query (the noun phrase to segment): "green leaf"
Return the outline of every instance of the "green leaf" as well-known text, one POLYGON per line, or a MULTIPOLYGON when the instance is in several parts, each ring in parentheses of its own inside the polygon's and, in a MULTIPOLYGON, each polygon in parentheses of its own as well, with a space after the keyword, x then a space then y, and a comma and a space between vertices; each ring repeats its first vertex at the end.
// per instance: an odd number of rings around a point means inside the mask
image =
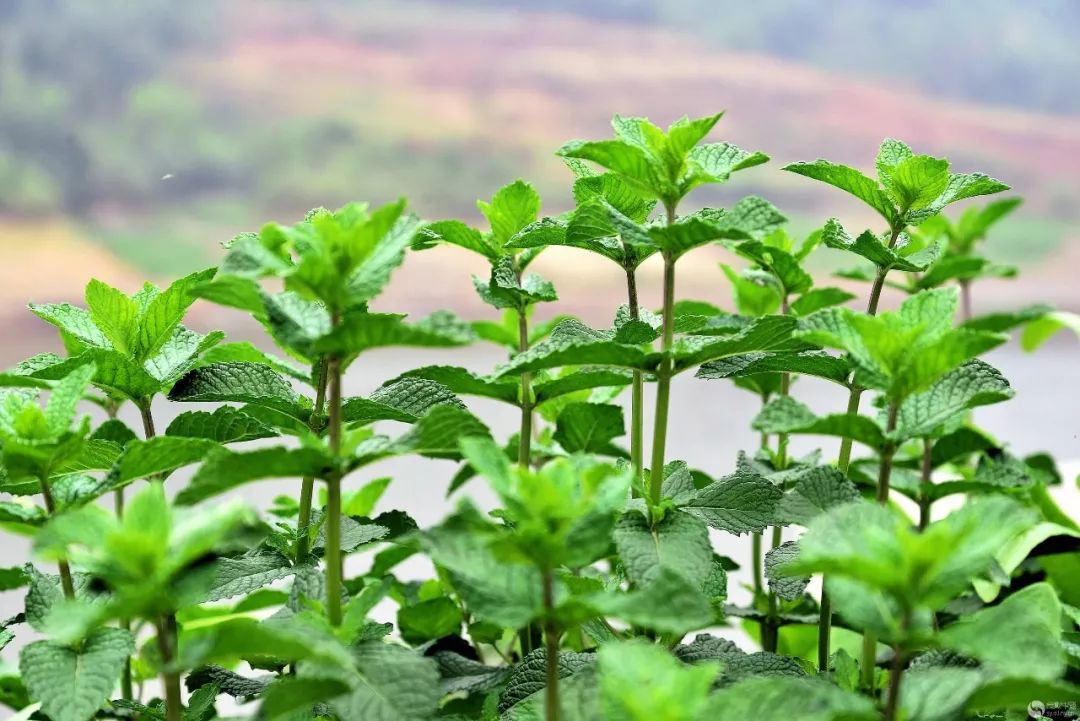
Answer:
POLYGON ((541 203, 539 195, 531 185, 520 179, 498 190, 490 202, 478 201, 477 206, 490 223, 493 240, 497 248, 504 246, 512 236, 537 219, 541 203))
POLYGON ((421 247, 429 247, 435 243, 440 242, 458 246, 482 255, 492 261, 498 258, 500 254, 499 250, 478 231, 457 220, 444 220, 427 224, 418 235, 418 242, 421 247))
POLYGON ((647 370, 658 360, 658 356, 647 352, 639 346, 615 342, 611 333, 592 330, 575 321, 565 321, 556 328, 551 337, 534 345, 529 349, 517 355, 509 362, 498 367, 495 372, 496 377, 500 377, 567 365, 590 365, 623 367, 647 370))
POLYGON ((797 299, 792 302, 790 309, 796 316, 805 316, 822 309, 842 304, 855 298, 855 295, 839 288, 828 287, 826 288, 814 288, 804 293, 797 299))
POLYGON ((720 264, 721 269, 731 284, 733 296, 737 310, 745 316, 758 317, 776 313, 782 304, 782 291, 774 277, 764 271, 748 269, 740 273, 726 264, 720 264))
POLYGON ((764 560, 764 569, 770 590, 782 599, 791 601, 800 599, 810 581, 810 576, 788 573, 786 566, 798 558, 798 544, 792 541, 788 541, 772 549, 766 553, 764 560))
POLYGON ((689 631, 706 627, 714 622, 715 616, 709 599, 703 591, 701 581, 695 581, 668 567, 662 567, 649 582, 628 592, 591 594, 583 600, 599 614, 619 618, 631 624, 663 633, 669 633, 681 636, 689 631))
POLYGON ((536 618, 542 606, 540 573, 535 567, 501 562, 492 548, 479 536, 466 527, 449 523, 425 533, 424 544, 432 560, 447 571, 455 589, 475 616, 482 620, 487 620, 507 628, 520 628, 536 618))
POLYGON ((984 682, 985 674, 978 669, 953 667, 930 667, 905 671, 900 691, 900 707, 910 721, 948 721, 957 717, 963 710, 969 698, 984 682))
POLYGON ((416 454, 434 458, 456 459, 460 457, 459 442, 466 437, 490 437, 490 431, 482 422, 465 409, 455 406, 443 404, 434 406, 415 422, 411 429, 393 441, 388 441, 382 437, 376 437, 360 446, 350 464, 353 469, 372 463, 381 459, 397 455, 416 454))
POLYGON ((134 441, 128 444, 111 475, 111 483, 121 485, 139 478, 146 478, 154 475, 167 473, 183 466, 201 462, 206 458, 207 454, 219 447, 216 441, 205 438, 171 436, 167 435, 134 441))
POLYGON ((166 436, 209 439, 221 443, 240 442, 277 436, 275 431, 259 420, 238 409, 228 406, 222 406, 212 412, 200 411, 193 411, 181 413, 170 423, 165 432, 166 436))
POLYGON ((472 340, 473 335, 470 327, 449 311, 438 311, 414 324, 404 323, 403 316, 390 314, 360 313, 350 315, 333 331, 319 340, 314 349, 321 353, 333 353, 356 354, 372 348, 391 346, 449 347, 467 344, 472 340))
POLYGON ((889 197, 877 182, 853 168, 819 159, 813 162, 801 162, 787 165, 782 169, 831 185, 854 195, 879 213, 891 224, 897 220, 897 211, 889 197))
POLYGON ((444 695, 460 693, 468 694, 488 692, 501 687, 511 674, 512 668, 505 666, 490 666, 449 651, 438 651, 432 656, 439 667, 441 689, 444 695))
MULTIPOLYGON (((546 683, 546 656, 543 649, 537 649, 526 654, 514 668, 499 701, 498 711, 504 715, 511 709, 531 698, 538 698, 546 683)), ((558 654, 557 671, 560 680, 566 679, 592 668, 596 660, 596 654, 586 653, 562 652, 558 654)))
POLYGON ((775 718, 797 718, 801 721, 874 721, 880 717, 872 699, 844 691, 824 680, 774 677, 770 678, 750 678, 723 689, 713 696, 709 708, 711 721, 743 721, 754 717, 763 708, 769 709, 769 715, 775 718))
POLYGON ((708 537, 708 529, 702 521, 682 511, 672 511, 652 528, 643 515, 636 511, 628 511, 621 516, 614 531, 614 541, 629 578, 636 583, 646 585, 656 579, 663 570, 667 569, 695 583, 708 576, 712 567, 712 550, 708 537))
POLYGON ((41 700, 43 710, 53 721, 85 721, 95 715, 108 699, 119 679, 126 660, 134 651, 134 643, 130 631, 114 628, 103 628, 92 633, 76 650, 52 641, 37 641, 25 647, 20 654, 20 671, 31 697, 41 700))
POLYGON ((890 247, 880 238, 868 229, 854 239, 836 219, 832 218, 827 222, 822 231, 822 243, 829 248, 851 252, 868 260, 880 270, 896 269, 906 272, 922 272, 938 260, 941 254, 941 244, 933 244, 918 252, 905 256, 903 252, 907 236, 900 236, 895 246, 890 247))
POLYGON ((567 452, 599 453, 609 455, 622 455, 621 451, 612 445, 612 440, 625 434, 623 412, 620 406, 608 404, 584 403, 573 403, 566 406, 559 415, 553 437, 567 452))
POLYGON ((676 192, 671 183, 666 178, 666 169, 662 167, 660 161, 640 147, 622 140, 602 140, 600 141, 572 141, 564 145, 557 153, 564 158, 573 158, 591 161, 615 173, 638 192, 649 197, 662 197, 676 192))
POLYGON ((293 575, 295 570, 287 558, 276 551, 257 549, 240 556, 220 558, 214 562, 214 582, 204 600, 209 602, 247 594, 262 588, 273 582, 293 575))
POLYGON ((464 406, 451 390, 439 382, 422 378, 404 376, 389 382, 374 391, 369 398, 349 398, 343 404, 343 420, 350 424, 361 425, 380 420, 395 420, 408 423, 416 422, 432 408, 441 405, 447 405, 464 409, 464 406))
POLYGON ((793 349, 802 350, 805 346, 800 347, 797 341, 793 343, 791 335, 795 328, 796 320, 788 316, 768 316, 754 320, 752 324, 731 335, 722 337, 704 336, 692 336, 676 339, 673 350, 676 373, 709 361, 756 351, 782 350, 793 349))
POLYGON ((137 339, 134 350, 136 358, 145 359, 155 355, 172 336, 187 310, 197 298, 191 292, 194 287, 213 278, 216 270, 212 268, 191 274, 174 282, 164 291, 155 295, 140 315, 139 320, 137 339))
POLYGON ((837 414, 821 417, 816 416, 808 407, 788 396, 781 396, 769 402, 750 423, 752 428, 763 433, 774 434, 782 433, 794 434, 828 435, 850 438, 875 449, 881 448, 886 440, 884 431, 875 421, 868 417, 843 414, 837 414))
POLYGON ((689 190, 702 184, 727 182, 733 172, 750 168, 768 162, 769 156, 759 151, 749 152, 730 143, 723 142, 703 145, 694 148, 689 154, 687 175, 681 181, 679 185, 681 194, 685 195, 689 190))
POLYGON ((944 376, 926 391, 908 397, 899 407, 896 436, 901 439, 929 436, 940 433, 943 427, 960 420, 969 410, 978 406, 999 402, 1011 398, 1014 394, 1007 380, 995 368, 974 358, 944 376))
POLYGON ((741 243, 736 246, 736 252, 740 255, 753 261, 757 266, 773 275, 782 287, 784 294, 791 296, 800 294, 809 290, 813 284, 813 279, 800 265, 798 259, 791 254, 779 248, 755 241, 741 243))
MULTIPOLYGON (((306 298, 298 293, 287 291, 271 295, 261 291, 260 301, 263 307, 256 317, 265 315, 264 323, 277 344, 282 348, 311 360, 317 355, 314 349, 315 343, 331 330, 331 316, 325 305, 319 301, 306 298)), ((263 359, 243 358, 220 360, 253 360, 264 363, 263 359)), ((276 367, 276 362, 267 364, 276 367)))
POLYGON ((812 342, 847 351, 856 367, 856 379, 861 385, 885 391, 890 401, 898 403, 910 395, 925 390, 945 374, 972 358, 1004 342, 1006 336, 961 328, 952 328, 952 321, 957 305, 956 289, 939 289, 919 293, 907 299, 898 310, 869 317, 844 308, 826 309, 800 320, 797 335, 812 342))
POLYGON ((299 396, 288 381, 267 366, 257 363, 237 362, 211 364, 192 370, 175 383, 169 393, 169 400, 180 402, 234 402, 247 403, 272 408, 296 417, 305 417, 311 404, 299 396))
POLYGON ((878 172, 880 180, 896 204, 905 213, 925 209, 945 190, 949 183, 950 178, 948 161, 925 155, 911 155, 894 164, 878 163, 878 172))
POLYGON ((278 478, 325 477, 330 465, 330 459, 321 451, 309 448, 289 449, 278 447, 245 452, 234 452, 217 446, 204 455, 204 461, 187 486, 176 495, 176 504, 191 505, 255 480, 278 478))
POLYGON ((460 630, 463 619, 462 613, 457 603, 445 596, 441 596, 411 605, 400 607, 397 614, 397 627, 403 639, 409 644, 420 644, 457 634, 460 630))
POLYGON ((740 464, 735 473, 720 479, 696 491, 690 499, 679 504, 680 510, 702 520, 711 527, 738 535, 749 532, 760 532, 767 526, 775 523, 777 506, 783 495, 782 490, 770 481, 754 471, 748 466, 740 464))
POLYGON ((845 359, 817 351, 805 351, 797 353, 778 353, 756 352, 733 356, 705 363, 698 370, 694 377, 706 379, 734 379, 774 373, 792 373, 823 378, 845 386, 851 367, 845 359))
POLYGON ((93 278, 86 287, 85 298, 91 320, 108 339, 114 349, 123 354, 131 355, 136 333, 136 321, 140 311, 138 304, 121 291, 93 278))
POLYGON ((517 405, 520 384, 516 381, 507 381, 480 376, 464 368, 451 366, 426 366, 403 373, 399 378, 418 378, 438 382, 456 394, 486 397, 517 405))
POLYGON ((631 373, 620 369, 576 367, 566 371, 558 377, 534 382, 532 389, 535 397, 536 405, 567 395, 581 391, 597 388, 603 388, 622 387, 630 384, 633 377, 631 373))
POLYGON ((108 349, 112 347, 108 338, 96 325, 87 310, 68 304, 47 304, 41 305, 30 303, 28 307, 30 311, 46 322, 51 324, 81 342, 94 347, 108 349))
POLYGON ((1004 676, 1022 676, 1043 681, 1055 681, 1065 671, 1065 657, 1061 642, 1061 605, 1053 588, 1047 583, 1037 583, 1016 592, 996 606, 986 608, 963 618, 942 630, 940 636, 942 644, 977 659, 986 667, 1004 676))
POLYGON ((48 433, 54 438, 58 438, 69 430, 74 419, 78 403, 82 400, 89 382, 96 372, 96 368, 92 363, 74 369, 52 388, 45 410, 45 417, 48 433))
POLYGON ((611 721, 653 721, 658 718, 689 721, 708 717, 709 694, 718 669, 710 665, 689 666, 681 663, 665 650, 652 644, 640 641, 606 644, 598 652, 598 660, 601 696, 602 718, 611 721))
POLYGON ((522 277, 516 268, 513 260, 509 257, 502 257, 493 262, 489 280, 486 284, 474 276, 474 284, 479 295, 484 302, 498 309, 514 309, 522 312, 529 306, 537 303, 557 300, 557 295, 551 283, 534 274, 522 277))
POLYGON ((153 376, 143 367, 116 351, 97 348, 91 348, 79 354, 55 365, 44 368, 34 373, 35 377, 51 380, 57 380, 66 376, 75 368, 92 364, 96 370, 92 381, 95 385, 133 400, 141 400, 152 396, 162 390, 162 381, 153 376))
POLYGON ((834 467, 822 465, 799 471, 795 477, 791 490, 785 493, 778 506, 777 517, 781 522, 806 526, 818 516, 833 508, 859 499, 860 495, 856 486, 834 467))
POLYGON ((1060 330, 1070 329, 1080 338, 1080 315, 1062 311, 1053 311, 1029 323, 1021 336, 1021 346, 1028 351, 1033 351, 1042 345, 1060 330))

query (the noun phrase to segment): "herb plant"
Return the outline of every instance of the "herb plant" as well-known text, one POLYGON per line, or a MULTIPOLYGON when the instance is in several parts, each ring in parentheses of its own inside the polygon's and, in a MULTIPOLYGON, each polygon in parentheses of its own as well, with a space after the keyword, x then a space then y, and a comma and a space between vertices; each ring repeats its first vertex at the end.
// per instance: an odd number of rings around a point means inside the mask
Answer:
POLYGON ((130 295, 93 280, 85 305, 31 305, 31 311, 59 329, 66 355, 38 354, 0 375, 0 515, 7 530, 32 539, 35 563, 0 570, 4 591, 25 590, 25 610, 0 628, 0 648, 20 638, 19 668, 4 666, 0 698, 20 719, 212 721, 230 696, 245 718, 401 721, 408 719, 685 721, 771 717, 819 720, 1021 718, 1028 705, 1080 703, 1079 525, 1055 504, 1048 490, 1063 481, 1049 455, 1019 457, 973 422, 974 409, 1013 397, 1009 382, 981 357, 1019 328, 1031 348, 1077 318, 1045 307, 974 316, 973 284, 986 275, 1014 275, 977 254, 978 243, 1019 200, 994 200, 947 219, 952 203, 1008 190, 1004 183, 886 140, 876 156, 876 178, 824 159, 784 169, 855 195, 882 216, 881 227, 853 235, 835 218, 804 238, 793 235, 782 212, 763 198, 747 197, 729 207, 682 211, 691 192, 768 162, 766 155, 707 140, 720 114, 659 128, 644 118, 614 118, 614 139, 570 142, 558 151, 573 174, 573 211, 545 218, 533 186, 516 180, 479 205, 487 230, 455 220, 421 221, 402 200, 376 208, 355 204, 234 237, 218 267, 130 295), (671 382, 691 370, 698 379, 731 381, 760 401, 747 419, 760 445, 696 470, 670 452, 671 382), (490 270, 473 285, 494 314, 469 323, 444 310, 418 321, 369 308, 407 256, 436 245, 453 245, 483 256, 490 270), (568 246, 604 256, 626 277, 626 299, 599 330, 568 316, 537 323, 535 307, 558 299, 553 285, 528 269, 548 246, 568 246), (483 375, 449 362, 409 370, 365 396, 347 395, 346 370, 364 367, 364 352, 387 345, 453 348, 482 340, 507 349, 508 360, 483 375), (376 511, 390 479, 353 480, 382 460, 407 454, 456 463, 432 492, 454 493, 453 510, 436 526, 422 529, 403 509, 376 511), (720 245, 736 313, 676 295, 677 266, 704 245, 720 245), (197 298, 246 313, 264 328, 274 352, 179 325, 197 298), (863 266, 837 275, 871 284, 866 297, 814 280, 807 262, 821 246, 853 255, 863 266), (296 492, 259 511, 225 494, 271 477, 295 480, 296 492), (831 381, 846 411, 820 415, 798 400, 799 377, 831 381), (473 397, 511 405, 519 418, 513 429, 491 429, 468 408, 473 397), (663 269, 662 297, 654 310, 638 291, 638 269, 655 255, 663 269), (435 570, 427 581, 406 580, 401 563, 424 557, 435 570), (751 534, 751 557, 732 560, 726 538, 751 534), (484 483, 495 495, 493 510, 468 499, 468 486, 484 483), (728 578, 741 563, 750 566, 744 604, 728 578), (797 457, 792 436, 822 437, 822 449, 797 457), (908 294, 894 311, 880 308, 887 285, 908 294), (629 387, 629 448, 622 405, 614 402, 629 387), (159 436, 154 415, 167 405, 171 421, 159 436), (347 573, 349 556, 364 556, 365 572, 347 573), (126 426, 127 405, 138 411, 141 429, 126 426))

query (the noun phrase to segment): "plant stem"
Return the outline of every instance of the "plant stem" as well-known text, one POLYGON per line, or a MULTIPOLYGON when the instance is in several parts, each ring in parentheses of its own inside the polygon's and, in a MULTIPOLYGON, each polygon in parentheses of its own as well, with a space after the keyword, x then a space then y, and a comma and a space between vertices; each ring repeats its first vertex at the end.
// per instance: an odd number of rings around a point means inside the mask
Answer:
MULTIPOLYGON (((644 379, 642 370, 634 370, 632 380, 631 464, 636 479, 641 480, 643 467, 643 425, 644 379)), ((629 314, 632 320, 638 320, 640 316, 636 279, 636 273, 633 267, 627 266, 626 270, 629 314)))
MULTIPOLYGON (((824 576, 819 614, 819 670, 827 670, 830 653, 832 620, 831 603, 826 597, 824 576)), ((879 268, 876 278, 872 287, 867 309, 867 315, 876 316, 882 290, 888 273, 888 268, 879 268)), ((838 470, 846 476, 849 470, 853 443, 852 438, 842 438, 838 461, 838 470)), ((846 415, 858 415, 863 389, 857 384, 852 376, 850 382, 850 391, 846 411, 846 415)), ((888 248, 894 248, 904 226, 891 228, 888 248)), ((864 643, 864 661, 866 656, 864 643)), ((864 668, 864 681, 866 671, 864 668)))
MULTIPOLYGON (((519 435, 518 464, 521 468, 528 468, 531 463, 531 445, 533 414, 533 405, 531 395, 531 373, 523 372, 520 377, 521 391, 521 415, 519 435)), ((518 314, 518 321, 519 337, 518 348, 519 352, 524 352, 529 349, 528 319, 524 309, 519 309, 518 314)))
MULTIPOLYGON (((326 533, 325 560, 327 615, 332 626, 340 625, 342 617, 341 600, 343 565, 341 553, 341 474, 340 463, 342 424, 342 376, 340 358, 334 355, 328 358, 327 365, 329 404, 328 434, 330 449, 334 458, 335 468, 327 479, 327 505, 325 513, 326 533)), ((333 325, 337 326, 337 314, 333 315, 333 325)))
MULTIPOLYGON (((125 503, 124 488, 119 488, 114 491, 114 512, 118 519, 123 517, 125 503)), ((106 414, 109 420, 116 420, 119 408, 119 404, 107 398, 105 405, 106 414)), ((129 695, 124 698, 130 698, 129 695)))
MULTIPOLYGON (((674 371, 674 363, 670 354, 673 343, 675 266, 675 261, 665 255, 664 262, 663 289, 662 359, 657 372, 657 390, 650 476, 649 498, 653 505, 658 505, 661 499, 664 468, 671 379, 674 371)), ((669 212, 669 223, 674 214, 669 212)))
POLYGON ((558 721, 560 714, 558 684, 559 632, 553 618, 554 604, 554 593, 552 572, 546 568, 542 574, 543 590, 543 603, 545 618, 543 626, 545 647, 545 721, 558 721))
POLYGON ((762 565, 762 533, 758 532, 752 535, 752 557, 753 587, 755 599, 764 592, 762 565))
MULTIPOLYGON (((889 499, 891 470, 896 449, 895 444, 891 441, 887 441, 881 452, 877 489, 877 501, 882 504, 887 503, 889 499)), ((889 404, 886 431, 890 435, 896 428, 898 409, 898 403, 893 402, 889 404)))
POLYGON ((162 662, 162 670, 161 674, 166 704, 166 721, 182 721, 183 713, 179 671, 170 667, 175 663, 177 655, 177 625, 175 615, 170 613, 160 618, 157 623, 157 640, 162 662))
MULTIPOLYGON (((888 441, 881 451, 876 499, 879 503, 886 504, 889 499, 891 473, 896 447, 892 441, 888 441)), ((864 632, 862 666, 864 686, 869 689, 873 684, 873 671, 876 661, 876 640, 873 634, 869 632, 864 632)), ((898 402, 889 402, 886 433, 891 434, 896 428, 898 409, 898 402)))
MULTIPOLYGON (((890 674, 889 683, 883 717, 883 721, 895 721, 898 709, 902 675, 904 670, 906 655, 902 640, 894 646, 894 656, 890 674)), ((905 632, 910 624, 910 612, 905 612, 900 620, 900 627, 901 633, 905 632)))
MULTIPOLYGON (((307 476, 302 479, 302 483, 297 525, 298 533, 296 559, 298 563, 306 559, 310 550, 310 541, 308 528, 311 522, 311 514, 314 491, 314 476, 307 476)), ((328 379, 327 362, 325 358, 317 362, 316 396, 315 405, 308 426, 312 432, 317 432, 321 429, 316 425, 321 423, 321 417, 325 411, 325 399, 328 379)))
MULTIPOLYGON (((60 559, 57 564, 62 587, 65 598, 72 601, 75 597, 72 576, 69 564, 66 560, 60 559)), ((56 514, 56 507, 54 498, 48 478, 49 473, 47 469, 40 476, 39 481, 48 517, 51 518, 56 514)))
POLYGON ((973 316, 972 301, 971 284, 969 280, 960 280, 959 282, 961 301, 962 320, 965 322, 970 320, 973 316))
POLYGON ((932 469, 932 453, 933 443, 930 438, 925 438, 924 443, 921 471, 919 502, 919 530, 924 531, 930 523, 931 500, 927 489, 931 483, 932 469))
MULTIPOLYGON (((764 651, 773 653, 777 652, 779 628, 778 620, 779 612, 778 606, 779 600, 775 592, 770 588, 768 595, 768 608, 766 621, 762 626, 762 646, 764 651)), ((772 526, 771 548, 775 549, 782 544, 782 526, 772 526)))

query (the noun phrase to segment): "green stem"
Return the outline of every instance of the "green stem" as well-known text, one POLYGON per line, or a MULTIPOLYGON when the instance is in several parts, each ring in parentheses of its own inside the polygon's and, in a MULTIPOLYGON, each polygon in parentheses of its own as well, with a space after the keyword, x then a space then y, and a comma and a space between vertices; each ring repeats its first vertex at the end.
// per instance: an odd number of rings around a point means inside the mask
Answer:
POLYGON ((180 672, 173 667, 177 658, 177 625, 175 615, 171 613, 160 618, 157 623, 157 640, 162 662, 162 668, 161 677, 165 695, 166 707, 166 721, 182 721, 183 715, 180 681, 180 672))
MULTIPOLYGON (((770 589, 768 595, 768 608, 766 621, 762 626, 762 647, 765 652, 777 653, 779 636, 779 600, 774 591, 770 589)), ((782 544, 782 526, 772 526, 771 548, 776 549, 782 544)))
MULTIPOLYGON (((632 381, 631 462, 631 466, 636 479, 641 480, 643 467, 643 452, 644 378, 642 370, 634 370, 632 381)), ((633 267, 627 266, 626 271, 629 313, 631 320, 638 320, 640 315, 636 279, 636 273, 633 267)))
MULTIPOLYGON (((826 597, 823 576, 822 594, 819 619, 819 669, 826 670, 830 653, 832 619, 831 604, 826 597)), ((882 290, 888 273, 888 268, 879 268, 868 300, 867 315, 876 316, 882 290)), ((853 375, 850 380, 850 391, 846 411, 846 415, 858 415, 861 397, 864 389, 857 384, 853 375)), ((846 476, 850 467, 853 440, 845 436, 841 442, 837 469, 846 476)), ((894 249, 904 225, 891 228, 888 247, 894 249)), ((864 646, 864 661, 866 655, 864 646)), ((864 668, 864 681, 866 672, 864 668)))
MULTIPOLYGON (((75 596, 72 576, 70 566, 66 560, 60 559, 57 564, 62 587, 65 598, 69 600, 73 600, 75 596)), ((49 473, 47 468, 40 476, 39 481, 48 517, 51 518, 56 514, 56 506, 50 483, 48 479, 49 473)))
MULTIPOLYGON (((314 484, 315 480, 313 476, 304 476, 302 482, 297 527, 298 532, 296 561, 301 562, 306 559, 310 551, 310 534, 309 530, 314 491, 314 484)), ((315 405, 308 423, 309 429, 313 432, 319 432, 319 426, 322 422, 321 418, 325 410, 325 400, 328 376, 326 359, 321 359, 316 366, 316 396, 315 405)))
MULTIPOLYGON (((657 392, 651 462, 649 495, 652 505, 657 505, 661 502, 670 394, 670 384, 675 369, 671 355, 674 331, 674 306, 675 260, 665 255, 664 262, 663 287, 662 359, 657 372, 657 392)), ((668 211, 669 223, 673 217, 673 211, 668 211)))
MULTIPOLYGON (((120 487, 114 491, 114 511, 118 519, 122 518, 125 504, 124 489, 120 487)), ((111 399, 106 399, 105 406, 106 413, 109 420, 116 420, 119 409, 119 404, 111 399)), ((124 698, 130 698, 129 695, 124 698)))
POLYGON ((925 438, 924 443, 921 472, 919 499, 919 530, 924 531, 930 523, 931 517, 931 500, 929 495, 932 473, 932 453, 933 443, 930 438, 925 438))
MULTIPOLYGON (((531 447, 533 416, 533 408, 531 384, 531 373, 525 372, 520 375, 521 393, 521 414, 519 434, 518 459, 518 465, 522 468, 528 468, 531 463, 531 447)), ((529 347, 528 322, 525 310, 521 308, 518 312, 519 341, 518 346, 519 352, 526 352, 529 347)))
MULTIPOLYGON (((886 504, 889 499, 891 471, 896 448, 891 440, 881 449, 876 499, 879 503, 886 504)), ((873 671, 876 661, 876 640, 873 634, 867 631, 863 638, 863 655, 862 659, 863 685, 869 689, 873 687, 873 671)), ((889 436, 894 432, 897 424, 898 404, 894 402, 890 402, 888 409, 886 432, 889 436)))
MULTIPOLYGON (((890 674, 885 707, 883 714, 883 721, 895 721, 898 711, 902 677, 906 660, 906 654, 902 640, 894 646, 894 656, 890 674)), ((905 611, 900 620, 900 628, 902 636, 910 624, 910 612, 905 611)))
POLYGON ((971 282, 968 280, 960 280, 959 282, 961 301, 962 320, 965 322, 969 321, 973 315, 972 303, 971 282))
MULTIPOLYGON (((326 595, 328 619, 333 626, 340 625, 342 617, 341 597, 343 580, 343 564, 341 552, 341 475, 342 395, 342 375, 340 358, 331 355, 327 363, 329 403, 328 435, 330 448, 336 468, 327 479, 327 505, 325 515, 326 530, 325 559, 326 595)), ((333 325, 337 326, 337 318, 335 313, 333 325)))
POLYGON ((757 532, 752 535, 752 561, 753 583, 754 596, 756 600, 764 591, 762 564, 762 543, 763 537, 761 532, 757 532))
POLYGON ((825 590, 823 584, 819 609, 818 661, 818 669, 823 673, 829 670, 831 631, 832 621, 831 600, 825 590))
POLYGON ((552 573, 549 569, 545 569, 542 576, 543 588, 543 604, 545 615, 544 627, 545 657, 545 721, 558 721, 560 713, 558 684, 559 632, 553 617, 554 609, 554 586, 552 573))

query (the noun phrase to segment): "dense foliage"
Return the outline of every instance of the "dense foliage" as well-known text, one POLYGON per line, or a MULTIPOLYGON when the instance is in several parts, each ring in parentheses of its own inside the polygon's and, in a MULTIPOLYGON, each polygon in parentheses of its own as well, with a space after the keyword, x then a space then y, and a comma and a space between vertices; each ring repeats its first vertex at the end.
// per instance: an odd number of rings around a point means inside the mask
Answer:
POLYGON ((30 311, 58 328, 68 355, 38 354, 0 376, 0 515, 7 530, 32 538, 35 563, 0 571, 5 591, 25 592, 25 612, 3 623, 0 645, 25 636, 17 671, 5 666, 0 697, 21 719, 210 721, 223 695, 265 720, 541 719, 633 721, 770 718, 936 721, 971 717, 1022 718, 1027 705, 1080 702, 1079 526, 1055 505, 1047 488, 1062 482, 1049 456, 1018 457, 972 422, 972 409, 1013 396, 1006 378, 979 357, 1019 330, 1032 348, 1077 318, 1043 307, 972 317, 970 297, 979 277, 1011 274, 978 255, 978 243, 1018 200, 969 207, 952 222, 940 215, 954 202, 1008 190, 1005 184, 886 139, 876 157, 876 177, 820 159, 784 169, 854 194, 881 215, 881 227, 852 234, 834 218, 807 238, 790 237, 782 212, 761 197, 680 215, 680 202, 695 189, 768 162, 768 156, 706 139, 720 115, 657 127, 644 119, 616 117, 614 139, 570 142, 559 151, 573 174, 574 211, 541 218, 539 195, 520 179, 480 204, 486 231, 455 220, 422 222, 401 201, 373 209, 358 203, 233 238, 219 267, 129 294, 95 280, 86 287, 86 305, 31 305, 30 311), (690 371, 703 380, 728 380, 760 398, 760 447, 694 470, 666 452, 672 379, 690 371), (468 323, 446 310, 418 320, 368 309, 408 254, 441 244, 457 246, 487 259, 491 274, 473 280, 478 295, 500 315, 468 323), (626 276, 627 297, 606 329, 571 318, 532 323, 534 306, 558 300, 552 283, 527 271, 540 252, 556 244, 600 254, 626 276), (369 349, 391 346, 452 347, 479 341, 505 346, 509 360, 484 376, 450 364, 420 367, 389 380, 368 397, 349 396, 342 379, 369 349), (375 511, 389 481, 367 467, 405 454, 447 460, 458 469, 431 487, 459 499, 441 524, 423 529, 403 510, 375 511), (738 312, 676 297, 677 268, 692 250, 720 243, 741 266, 723 265, 738 312), (264 327, 278 354, 181 326, 187 308, 199 298, 247 313, 264 327), (803 263, 821 245, 850 252, 861 265, 841 275, 870 283, 866 298, 815 281, 803 263), (260 514, 230 491, 270 478, 296 479, 296 491, 260 514), (847 413, 820 416, 796 399, 802 376, 832 381, 847 413), (490 430, 462 400, 477 396, 517 408, 519 427, 490 430), (663 299, 656 313, 637 295, 637 269, 654 255, 663 266, 663 299), (728 604, 728 573, 743 564, 753 569, 750 605, 728 604), (428 558, 436 572, 422 583, 394 575, 413 556, 428 558), (178 414, 159 435, 153 414, 164 402, 205 404, 178 414), (499 506, 490 512, 465 499, 464 485, 488 484, 499 506), (821 451, 795 458, 788 443, 794 434, 824 437, 821 451), (755 539, 750 559, 724 556, 727 540, 744 533, 755 539), (910 294, 896 310, 878 312, 885 284, 910 294), (741 648, 716 629, 741 627, 760 648, 741 648), (126 405, 139 410, 141 429, 118 420, 126 405), (345 573, 347 556, 364 556, 364 573, 345 573), (100 424, 81 413, 88 402, 105 411, 100 424), (616 398, 629 389, 630 427, 616 398), (184 466, 195 470, 185 485, 171 475, 184 466))

